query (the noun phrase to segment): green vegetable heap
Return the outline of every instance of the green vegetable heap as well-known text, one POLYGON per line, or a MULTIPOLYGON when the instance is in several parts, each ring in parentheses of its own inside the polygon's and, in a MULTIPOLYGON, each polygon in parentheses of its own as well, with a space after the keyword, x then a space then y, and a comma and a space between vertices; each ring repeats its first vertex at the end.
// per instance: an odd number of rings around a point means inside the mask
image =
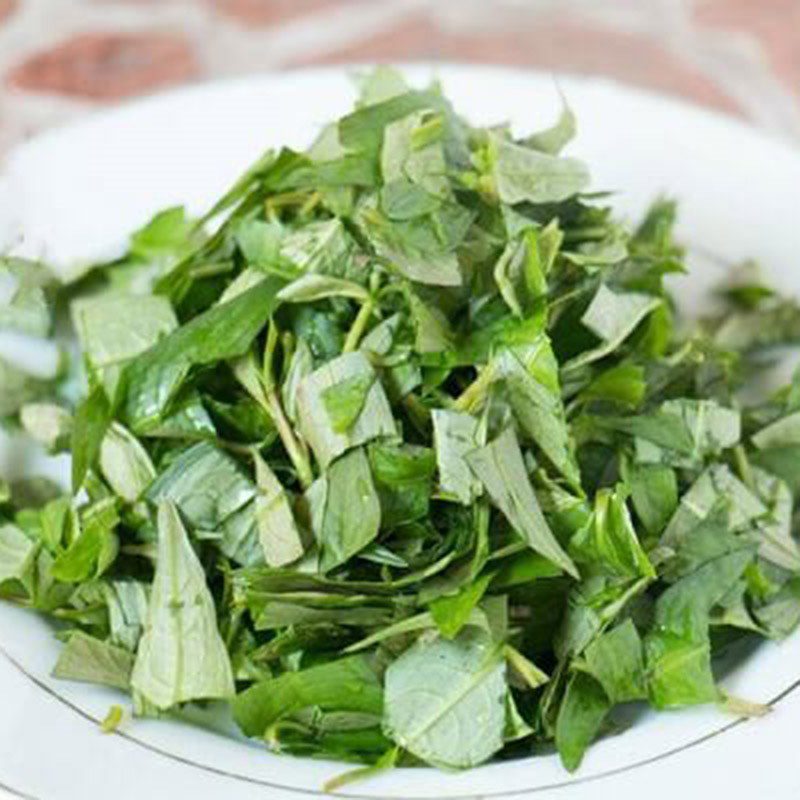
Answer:
POLYGON ((567 769, 576 769, 591 741, 612 727, 615 706, 640 700, 659 710, 727 700, 713 675, 714 658, 743 639, 786 636, 800 620, 800 552, 791 527, 800 480, 800 380, 750 406, 739 399, 775 346, 800 341, 800 308, 762 285, 751 264, 718 296, 716 316, 680 326, 664 277, 684 270, 682 250, 673 241, 674 204, 659 200, 632 233, 613 217, 603 194, 589 194, 586 167, 559 154, 575 130, 571 111, 548 130, 518 140, 505 127, 475 128, 459 118, 437 88, 412 90, 386 68, 364 78, 357 110, 324 129, 308 152, 269 151, 200 222, 169 208, 133 236, 127 256, 92 267, 70 285, 59 284, 45 266, 9 257, 0 261, 0 328, 63 342, 71 326, 83 354, 49 380, 0 360, 0 416, 56 452, 71 452, 72 494, 38 478, 0 484, 0 595, 55 618, 64 646, 54 674, 117 687, 131 693, 136 714, 155 715, 194 701, 225 700, 242 732, 282 752, 365 763, 355 774, 403 763, 467 769, 492 758, 530 755, 553 741, 567 769))

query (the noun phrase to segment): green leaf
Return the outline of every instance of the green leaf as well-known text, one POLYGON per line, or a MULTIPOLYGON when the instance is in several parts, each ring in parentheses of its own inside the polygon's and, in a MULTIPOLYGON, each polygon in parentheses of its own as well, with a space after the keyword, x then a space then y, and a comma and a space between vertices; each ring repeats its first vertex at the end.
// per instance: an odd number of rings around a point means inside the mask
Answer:
POLYGON ((282 240, 285 232, 282 226, 276 222, 267 222, 259 220, 247 220, 242 222, 236 227, 235 238, 236 242, 247 264, 262 273, 273 274, 284 277, 295 277, 298 273, 298 269, 286 258, 281 253, 282 240))
POLYGON ((346 434, 361 414, 372 386, 376 379, 374 372, 366 373, 353 375, 327 387, 321 393, 321 398, 334 432, 338 434, 346 434))
POLYGON ((754 611, 754 615, 768 636, 778 639, 783 639, 795 631, 800 623, 800 578, 791 578, 770 601, 754 611))
POLYGON ((636 456, 639 463, 666 463, 676 466, 694 467, 708 457, 719 456, 722 451, 739 443, 741 432, 740 412, 721 406, 716 401, 682 399, 665 401, 655 413, 624 417, 600 418, 599 423, 603 428, 617 430, 636 437, 636 456))
POLYGON ((379 256, 401 276, 417 283, 438 286, 461 286, 463 279, 456 249, 463 243, 475 216, 469 210, 453 202, 443 202, 437 209, 427 215, 407 220, 394 220, 389 218, 371 204, 365 203, 360 210, 357 220, 379 256))
POLYGON ((569 552, 578 563, 590 565, 595 569, 615 577, 634 579, 640 577, 656 578, 656 572, 638 540, 624 497, 619 490, 602 489, 595 495, 595 507, 590 521, 570 541, 569 552))
POLYGON ((381 513, 380 503, 373 481, 368 458, 364 450, 359 448, 350 451, 332 463, 325 474, 314 483, 307 493, 307 498, 311 511, 312 528, 321 551, 319 566, 321 572, 327 572, 340 565, 359 552, 376 538, 380 527, 381 513))
POLYGON ((488 573, 461 587, 456 594, 438 598, 430 604, 430 611, 440 633, 447 639, 453 639, 467 623, 473 611, 482 598, 494 576, 492 573, 488 573))
POLYGON ((589 645, 584 652, 583 657, 577 664, 578 668, 594 677, 601 685, 610 701, 615 704, 647 698, 647 690, 642 643, 638 633, 632 621, 628 619, 613 629, 602 634, 589 645))
POLYGON ((601 685, 593 677, 578 671, 571 677, 563 700, 560 706, 556 723, 555 740, 562 763, 567 770, 574 772, 579 766, 588 747, 596 737, 608 712, 612 705, 601 685))
POLYGON ((388 667, 385 678, 384 731, 400 746, 427 763, 442 768, 458 769, 470 767, 483 762, 502 747, 505 724, 505 664, 500 650, 483 631, 469 627, 453 640, 422 638, 388 667), (452 730, 458 730, 460 735, 453 737, 452 730))
POLYGON ((654 629, 645 640, 645 648, 649 678, 649 692, 651 703, 658 708, 671 708, 715 701, 718 694, 711 669, 710 645, 708 635, 709 615, 712 608, 731 590, 753 558, 753 548, 746 545, 744 548, 710 561, 666 590, 659 598, 655 607, 654 629))
POLYGON ((303 555, 305 549, 302 536, 294 517, 287 493, 266 461, 257 454, 255 456, 257 495, 255 499, 259 538, 266 562, 271 567, 282 567, 295 561, 303 555))
POLYGON ((81 530, 66 550, 60 553, 52 564, 51 573, 57 580, 70 583, 79 583, 91 577, 99 577, 114 561, 118 553, 119 543, 115 530, 119 521, 115 498, 105 498, 86 508, 81 517, 81 530))
POLYGON ((269 728, 281 719, 305 708, 315 707, 325 711, 346 711, 380 715, 383 709, 383 694, 376 674, 364 657, 357 655, 314 666, 295 672, 288 672, 273 679, 261 682, 235 697, 232 703, 234 719, 245 735, 253 737, 263 737, 269 728))
POLYGON ((490 138, 493 154, 493 176, 498 196, 504 203, 515 204, 525 201, 540 204, 562 202, 585 190, 589 183, 589 173, 584 163, 575 159, 557 157, 494 135, 490 138))
POLYGON ((589 401, 593 400, 611 402, 635 408, 639 406, 644 399, 647 389, 644 368, 628 363, 622 363, 606 370, 595 377, 581 393, 582 399, 589 401))
POLYGON ((162 339, 132 361, 126 369, 127 388, 125 412, 134 433, 145 433, 164 419, 173 400, 194 366, 213 363, 243 355, 263 327, 277 304, 277 294, 283 284, 278 278, 268 278, 229 302, 212 307, 162 339))
POLYGON ((435 470, 434 455, 430 449, 414 445, 397 445, 389 443, 376 442, 369 446, 369 457, 374 483, 381 505, 381 523, 384 528, 389 529, 427 517, 429 510, 433 475, 435 470))
POLYGON ((30 567, 36 554, 36 545, 24 533, 21 529, 11 523, 0 525, 0 584, 10 580, 21 581, 30 567))
POLYGON ((507 428, 501 435, 487 445, 467 454, 466 459, 474 474, 480 479, 493 503, 497 506, 520 536, 535 550, 576 578, 579 574, 573 562, 563 550, 553 535, 541 511, 538 501, 528 478, 518 441, 512 429, 507 428))
POLYGON ((62 649, 52 674, 56 678, 104 685, 125 690, 130 689, 130 680, 135 657, 127 650, 88 635, 79 631, 74 631, 62 649))
POLYGON ((744 484, 735 477, 727 465, 717 464, 707 468, 682 497, 680 503, 661 538, 663 544, 674 547, 713 509, 722 497, 729 502, 731 528, 735 530, 741 529, 757 519, 767 514, 767 507, 744 484))
POLYGON ((131 678, 131 685, 135 692, 157 708, 166 709, 188 701, 213 698, 231 698, 235 692, 229 657, 217 627, 216 612, 201 564, 192 548, 175 506, 168 502, 162 502, 158 511, 158 551, 146 626, 140 642, 131 678))
POLYGON ((466 459, 466 455, 481 445, 479 420, 469 414, 445 409, 434 409, 431 416, 433 427, 433 434, 439 480, 439 487, 441 492, 454 498, 463 505, 470 505, 482 492, 482 484, 474 475, 466 459))
POLYGON ((96 386, 79 405, 75 414, 71 440, 72 460, 72 483, 73 491, 77 492, 83 484, 88 471, 98 458, 106 432, 111 422, 113 410, 102 386, 96 386))
POLYGON ((123 426, 118 423, 111 423, 102 441, 99 453, 99 467, 105 479, 117 495, 130 503, 134 503, 140 498, 156 476, 156 471, 147 452, 138 440, 123 426))
POLYGON ((568 361, 564 369, 575 370, 605 357, 617 350, 647 316, 662 304, 661 298, 634 292, 617 292, 602 283, 581 319, 582 324, 600 339, 601 343, 568 361))
POLYGON ((678 493, 677 478, 673 469, 667 466, 655 465, 641 465, 635 464, 628 467, 624 475, 631 492, 631 498, 634 509, 649 534, 658 536, 662 533, 678 507, 678 493))
POLYGON ((557 367, 547 336, 541 335, 527 348, 518 348, 516 352, 509 348, 502 348, 493 363, 499 378, 503 380, 508 399, 521 432, 535 443, 558 470, 574 486, 580 486, 580 476, 574 453, 574 446, 559 393, 557 367))
POLYGON ((513 647, 509 645, 505 645, 503 650, 508 666, 512 671, 512 675, 518 676, 529 689, 537 689, 549 681, 549 676, 541 670, 531 661, 513 647))
POLYGON ((255 507, 256 487, 235 460, 210 442, 201 442, 180 453, 149 487, 146 494, 148 501, 158 504, 166 500, 174 503, 197 535, 202 535, 214 542, 225 555, 241 564, 252 564, 262 560, 255 507))
POLYGON ((342 355, 330 361, 303 379, 297 389, 297 413, 300 432, 311 447, 321 466, 326 467, 338 456, 350 449, 380 437, 397 435, 389 402, 373 368, 362 352, 354 352, 342 355), (346 430, 337 431, 328 408, 330 403, 336 410, 336 421, 342 423, 352 418, 353 422, 346 430), (344 389, 334 390, 331 400, 325 400, 327 390, 340 385, 347 380, 344 389))
POLYGON ((522 318, 528 317, 538 309, 544 301, 547 293, 547 284, 546 277, 551 268, 564 234, 552 223, 542 230, 530 229, 525 230, 518 239, 511 241, 506 247, 494 268, 494 279, 503 298, 513 313, 522 318))
POLYGON ((287 234, 283 240, 281 247, 281 256, 289 261, 299 271, 305 273, 319 273, 337 278, 350 280, 363 279, 364 275, 361 267, 353 261, 353 240, 342 222, 337 218, 308 224, 287 234))
POLYGON ((132 234, 130 244, 130 255, 146 261, 156 261, 163 265, 168 265, 189 254, 199 243, 198 229, 196 223, 187 217, 184 207, 178 206, 163 210, 157 214, 142 228, 132 234))

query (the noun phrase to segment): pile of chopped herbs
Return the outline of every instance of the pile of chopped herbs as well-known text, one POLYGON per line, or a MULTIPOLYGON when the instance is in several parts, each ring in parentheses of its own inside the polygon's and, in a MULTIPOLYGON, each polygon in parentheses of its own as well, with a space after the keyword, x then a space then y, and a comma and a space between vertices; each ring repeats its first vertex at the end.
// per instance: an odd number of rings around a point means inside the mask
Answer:
POLYGON ((365 78, 355 111, 325 128, 308 151, 268 151, 200 221, 168 208, 133 236, 124 258, 93 266, 66 286, 45 265, 7 256, 0 263, 0 328, 62 344, 77 336, 81 351, 50 377, 34 376, 7 358, 0 362, 0 413, 7 428, 25 432, 52 453, 71 453, 71 492, 37 478, 0 483, 0 595, 54 618, 63 647, 53 674, 127 690, 137 715, 157 715, 197 701, 224 700, 240 730, 276 751, 385 766, 423 764, 457 769, 557 748, 565 767, 574 771, 592 740, 616 728, 614 708, 639 701, 659 710, 710 703, 746 710, 721 692, 714 675, 718 655, 753 637, 784 638, 800 621, 800 551, 792 529, 800 480, 800 379, 749 406, 742 401, 780 345, 800 342, 800 308, 765 286, 752 265, 733 273, 708 319, 682 320, 664 279, 685 270, 682 248, 673 239, 675 205, 660 199, 632 231, 612 215, 605 194, 590 193, 587 168, 559 152, 575 132, 569 109, 552 128, 517 139, 507 127, 475 128, 458 116, 438 88, 410 90, 396 73, 384 68, 365 78))

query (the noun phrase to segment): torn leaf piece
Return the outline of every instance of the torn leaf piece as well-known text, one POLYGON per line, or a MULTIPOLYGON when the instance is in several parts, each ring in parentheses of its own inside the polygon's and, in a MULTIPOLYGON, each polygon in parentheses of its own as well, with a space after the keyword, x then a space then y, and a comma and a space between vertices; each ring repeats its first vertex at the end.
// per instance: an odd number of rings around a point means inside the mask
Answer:
POLYGON ((397 433, 389 402, 370 362, 361 351, 341 355, 321 367, 303 379, 298 386, 297 411, 300 432, 309 444, 321 466, 325 468, 337 457, 349 449, 380 437, 395 437, 397 433), (331 419, 328 407, 335 408, 335 419, 331 419), (350 423, 346 429, 337 432, 337 427, 342 428, 345 421, 350 423))
POLYGON ((453 641, 426 635, 390 665, 385 675, 384 730, 392 740, 426 762, 442 768, 463 769, 482 763, 502 747, 505 724, 505 662, 501 650, 485 632, 477 628, 466 628, 453 641))
POLYGON ((295 561, 303 555, 304 549, 302 536, 295 520, 287 493, 272 470, 260 455, 255 455, 257 494, 255 501, 259 538, 266 562, 270 567, 282 567, 295 561))
POLYGON ((158 551, 147 621, 140 643, 131 678, 131 687, 148 702, 160 709, 168 709, 178 704, 194 700, 233 697, 235 689, 229 657, 217 627, 216 609, 200 562, 192 547, 175 505, 170 502, 161 502, 158 511, 158 551))
POLYGON ((336 460, 306 493, 314 533, 321 551, 319 566, 321 572, 326 572, 344 563, 374 540, 380 530, 381 514, 380 502, 373 481, 368 457, 361 447, 350 451, 336 460))
POLYGON ((579 574, 575 565, 559 544, 546 521, 530 482, 516 435, 511 428, 507 428, 497 438, 485 446, 467 454, 466 458, 470 467, 483 484, 493 503, 497 506, 520 536, 535 550, 574 577, 578 578, 579 574))

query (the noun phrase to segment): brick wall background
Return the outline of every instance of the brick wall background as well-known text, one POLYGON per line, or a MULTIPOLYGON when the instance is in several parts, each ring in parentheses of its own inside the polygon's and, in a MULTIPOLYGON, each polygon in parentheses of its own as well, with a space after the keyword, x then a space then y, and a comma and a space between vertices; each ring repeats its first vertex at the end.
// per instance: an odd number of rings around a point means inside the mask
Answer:
POLYGON ((562 72, 598 74, 680 96, 733 113, 800 144, 800 0, 0 0, 0 153, 36 131, 99 106, 173 85, 248 72, 348 61, 459 60, 517 65, 562 72))

